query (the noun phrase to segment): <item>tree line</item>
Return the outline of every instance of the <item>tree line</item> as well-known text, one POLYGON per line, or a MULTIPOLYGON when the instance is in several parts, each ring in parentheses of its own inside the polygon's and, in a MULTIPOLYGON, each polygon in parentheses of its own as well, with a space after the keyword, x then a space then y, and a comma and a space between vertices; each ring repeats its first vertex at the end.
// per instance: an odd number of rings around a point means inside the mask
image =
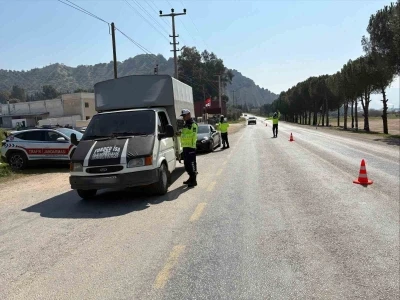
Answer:
MULTIPOLYGON (((221 92, 225 90, 226 86, 231 83, 234 76, 231 70, 228 70, 225 66, 223 60, 219 58, 212 52, 211 53, 206 50, 200 53, 195 47, 184 47, 178 59, 178 64, 179 80, 191 86, 192 86, 194 99, 202 99, 203 101, 208 98, 218 97, 219 93, 219 84, 217 75, 220 75, 221 92)), ((221 96, 222 101, 229 102, 229 97, 223 92, 221 96)))
POLYGON ((363 110, 364 130, 369 132, 369 107, 371 100, 370 96, 374 93, 381 93, 383 105, 382 116, 384 133, 388 134, 387 109, 388 111, 386 92, 386 88, 390 86, 396 76, 400 75, 400 1, 386 6, 371 16, 367 28, 368 36, 362 36, 361 43, 365 54, 354 60, 350 60, 336 73, 332 75, 324 75, 316 77, 311 77, 304 81, 298 83, 286 91, 280 93, 279 97, 272 104, 268 104, 261 107, 261 114, 269 114, 274 111, 279 110, 287 121, 303 124, 329 126, 329 111, 337 110, 337 122, 340 127, 340 109, 343 108, 344 120, 343 128, 348 130, 348 123, 347 119, 350 106, 352 117, 352 128, 358 129, 358 109, 360 104, 363 110))
MULTIPOLYGON (((63 93, 59 91, 51 85, 46 85, 42 86, 42 91, 39 92, 37 91, 33 93, 26 93, 25 89, 15 84, 10 91, 0 91, 0 104, 12 103, 25 102, 30 102, 34 101, 54 99, 60 97, 63 93)), ((80 88, 73 91, 74 93, 85 92, 94 92, 94 89, 88 90, 82 89, 80 88)), ((64 93, 71 93, 68 91, 64 93)))

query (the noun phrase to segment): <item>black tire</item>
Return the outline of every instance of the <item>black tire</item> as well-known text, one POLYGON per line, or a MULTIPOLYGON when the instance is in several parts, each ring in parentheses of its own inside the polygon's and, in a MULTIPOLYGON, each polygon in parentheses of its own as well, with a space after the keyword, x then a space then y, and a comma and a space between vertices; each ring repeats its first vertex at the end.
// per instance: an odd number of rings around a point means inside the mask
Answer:
POLYGON ((219 142, 217 146, 217 148, 221 147, 222 145, 222 138, 223 137, 219 136, 219 142))
POLYGON ((213 152, 214 150, 214 141, 212 140, 211 139, 210 144, 209 152, 213 152))
POLYGON ((28 160, 25 154, 26 153, 24 153, 20 151, 14 151, 8 155, 8 163, 13 170, 22 170, 26 168, 28 164, 28 160))
POLYGON ((165 164, 164 163, 160 166, 159 173, 159 181, 153 184, 152 185, 153 190, 156 195, 164 195, 167 193, 168 189, 168 170, 165 164))
POLYGON ((97 190, 93 189, 95 190, 86 190, 78 189, 77 192, 80 197, 85 200, 93 198, 97 194, 97 190))

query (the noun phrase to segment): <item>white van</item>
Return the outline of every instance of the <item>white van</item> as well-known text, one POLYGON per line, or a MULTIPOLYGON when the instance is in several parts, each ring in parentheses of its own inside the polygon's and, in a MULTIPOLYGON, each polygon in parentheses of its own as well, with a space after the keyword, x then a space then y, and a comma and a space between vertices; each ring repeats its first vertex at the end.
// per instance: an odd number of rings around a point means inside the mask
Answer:
POLYGON ((178 128, 178 117, 183 108, 194 111, 192 88, 185 84, 167 75, 134 75, 97 83, 95 87, 95 95, 96 109, 99 113, 92 118, 72 157, 71 164, 70 184, 72 189, 76 189, 79 195, 84 199, 95 196, 97 190, 107 188, 122 188, 140 186, 152 186, 157 194, 166 194, 171 176, 176 167, 176 161, 180 159, 182 151, 179 139, 176 135, 178 128))

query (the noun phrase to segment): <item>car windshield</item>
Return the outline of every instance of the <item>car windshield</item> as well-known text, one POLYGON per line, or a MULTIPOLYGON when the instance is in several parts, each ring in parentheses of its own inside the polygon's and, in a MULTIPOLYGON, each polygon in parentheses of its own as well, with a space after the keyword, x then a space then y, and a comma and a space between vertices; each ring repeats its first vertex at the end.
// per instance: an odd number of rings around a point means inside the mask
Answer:
POLYGON ((56 130, 64 134, 68 137, 70 138, 72 133, 76 133, 75 134, 77 138, 77 140, 81 140, 83 135, 81 132, 71 129, 67 128, 66 128, 57 128, 56 130))
POLYGON ((207 133, 211 132, 210 131, 210 127, 205 125, 201 125, 199 126, 198 127, 198 133, 202 134, 207 133))
POLYGON ((93 117, 85 131, 82 140, 89 140, 99 138, 119 136, 146 135, 152 135, 155 131, 155 112, 151 110, 143 110, 141 111, 130 111, 110 113, 98 114, 93 117))

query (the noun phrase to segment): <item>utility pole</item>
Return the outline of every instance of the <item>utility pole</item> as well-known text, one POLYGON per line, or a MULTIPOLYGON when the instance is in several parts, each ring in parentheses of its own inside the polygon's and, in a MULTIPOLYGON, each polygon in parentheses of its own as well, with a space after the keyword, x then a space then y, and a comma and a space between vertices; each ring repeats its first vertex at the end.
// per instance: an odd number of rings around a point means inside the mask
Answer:
POLYGON ((177 52, 181 50, 180 49, 176 49, 176 45, 180 44, 178 43, 180 42, 176 42, 176 37, 179 37, 179 35, 176 35, 175 32, 175 17, 181 15, 185 15, 186 13, 186 9, 183 9, 183 13, 174 13, 174 9, 171 9, 171 12, 172 13, 163 15, 161 10, 159 11, 160 15, 160 17, 172 17, 172 32, 173 32, 172 36, 170 35, 173 39, 173 43, 169 43, 173 45, 173 50, 170 51, 174 52, 174 76, 177 80, 178 78, 178 71, 177 56, 177 52))
POLYGON ((218 81, 219 97, 219 106, 221 110, 221 115, 222 113, 222 108, 221 93, 221 75, 214 75, 218 77, 218 81))
POLYGON ((114 77, 116 80, 117 76, 117 64, 116 51, 115 34, 115 27, 113 21, 111 24, 112 38, 113 54, 114 72, 114 77))
POLYGON ((235 90, 233 90, 233 107, 235 104, 235 96, 234 98, 235 94, 235 90))

